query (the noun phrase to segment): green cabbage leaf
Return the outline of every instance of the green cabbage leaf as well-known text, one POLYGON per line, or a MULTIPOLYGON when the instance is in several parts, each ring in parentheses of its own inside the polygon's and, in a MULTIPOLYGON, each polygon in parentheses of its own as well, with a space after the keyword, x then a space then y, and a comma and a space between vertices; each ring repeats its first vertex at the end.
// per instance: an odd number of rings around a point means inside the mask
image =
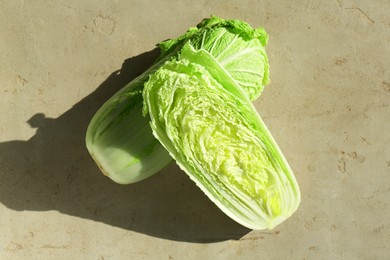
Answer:
POLYGON ((255 100, 263 90, 265 85, 269 83, 269 65, 267 56, 264 48, 268 40, 268 36, 263 28, 253 29, 248 23, 238 20, 224 20, 214 16, 209 19, 205 19, 195 28, 190 28, 187 33, 178 38, 165 41, 159 44, 163 58, 168 54, 175 51, 182 46, 185 42, 190 41, 193 47, 197 50, 201 49, 210 53, 216 60, 231 76, 236 82, 247 94, 251 100, 255 100))

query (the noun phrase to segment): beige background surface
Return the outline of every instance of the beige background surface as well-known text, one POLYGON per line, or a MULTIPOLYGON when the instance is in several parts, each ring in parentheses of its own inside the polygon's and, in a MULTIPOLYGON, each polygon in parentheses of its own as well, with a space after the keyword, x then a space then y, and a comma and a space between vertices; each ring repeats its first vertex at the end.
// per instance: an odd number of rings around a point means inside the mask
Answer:
POLYGON ((201 1, 67 1, 53 0, 39 1, 4 1, 0 2, 0 181, 0 259, 283 259, 388 259, 390 255, 390 72, 390 4, 389 0, 367 1, 332 0, 328 1, 201 1), (250 231, 235 223, 218 210, 174 164, 147 180, 130 186, 121 186, 104 177, 88 155, 84 146, 85 129, 92 115, 103 102, 152 63, 157 54, 153 49, 156 43, 181 34, 211 13, 226 18, 243 19, 252 25, 265 27, 270 36, 268 51, 271 67, 271 83, 255 105, 273 134, 296 174, 302 193, 302 203, 295 215, 272 231, 250 231))

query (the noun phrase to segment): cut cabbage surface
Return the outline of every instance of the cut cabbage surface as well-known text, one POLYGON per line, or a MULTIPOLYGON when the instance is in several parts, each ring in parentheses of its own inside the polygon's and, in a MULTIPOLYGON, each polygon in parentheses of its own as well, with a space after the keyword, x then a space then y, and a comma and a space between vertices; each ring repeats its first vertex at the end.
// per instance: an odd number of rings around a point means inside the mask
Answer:
POLYGON ((250 100, 250 96, 218 60, 214 55, 202 49, 197 50, 190 40, 183 46, 177 59, 165 62, 148 80, 143 91, 144 113, 150 116, 152 130, 154 135, 166 149, 176 162, 215 204, 225 213, 240 224, 252 229, 271 229, 293 214, 300 203, 300 192, 295 178, 288 164, 269 131, 256 111, 250 100))

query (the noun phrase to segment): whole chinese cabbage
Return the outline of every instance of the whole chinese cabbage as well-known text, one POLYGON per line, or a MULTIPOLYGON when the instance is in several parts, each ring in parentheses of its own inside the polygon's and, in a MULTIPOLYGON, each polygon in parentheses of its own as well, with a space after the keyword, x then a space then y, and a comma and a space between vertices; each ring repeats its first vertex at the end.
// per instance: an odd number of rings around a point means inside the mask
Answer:
POLYGON ((254 29, 245 22, 237 20, 225 20, 214 16, 202 21, 197 27, 191 28, 181 37, 163 42, 159 44, 161 55, 152 67, 128 84, 106 102, 97 112, 89 124, 86 137, 86 145, 91 155, 99 166, 103 173, 116 182, 123 184, 133 183, 153 175, 173 160, 166 151, 153 136, 148 123, 148 119, 142 116, 142 90, 146 81, 165 61, 177 59, 178 54, 185 43, 190 41, 195 49, 204 50, 211 54, 244 90, 251 100, 255 99, 261 92, 269 80, 268 75, 268 60, 264 49, 268 36, 262 28, 254 29))

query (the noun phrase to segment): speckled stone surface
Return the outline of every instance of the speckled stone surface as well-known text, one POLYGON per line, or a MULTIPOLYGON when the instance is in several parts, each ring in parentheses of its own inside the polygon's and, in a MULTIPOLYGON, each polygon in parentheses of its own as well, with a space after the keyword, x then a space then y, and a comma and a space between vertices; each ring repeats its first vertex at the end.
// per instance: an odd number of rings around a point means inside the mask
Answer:
POLYGON ((333 0, 329 1, 200 1, 96 1, 23 0, 0 2, 0 161, 0 259, 313 259, 387 259, 390 254, 390 72, 390 4, 388 0, 366 1, 333 0), (253 26, 263 26, 271 36, 267 47, 271 68, 271 81, 255 106, 277 141, 294 171, 301 188, 302 198, 301 206, 291 218, 271 231, 250 231, 236 224, 215 207, 176 165, 172 164, 153 177, 133 185, 121 186, 104 177, 87 153, 84 143, 85 129, 91 117, 104 101, 149 66, 159 53, 153 50, 158 42, 181 34, 210 14, 245 20, 253 26))

